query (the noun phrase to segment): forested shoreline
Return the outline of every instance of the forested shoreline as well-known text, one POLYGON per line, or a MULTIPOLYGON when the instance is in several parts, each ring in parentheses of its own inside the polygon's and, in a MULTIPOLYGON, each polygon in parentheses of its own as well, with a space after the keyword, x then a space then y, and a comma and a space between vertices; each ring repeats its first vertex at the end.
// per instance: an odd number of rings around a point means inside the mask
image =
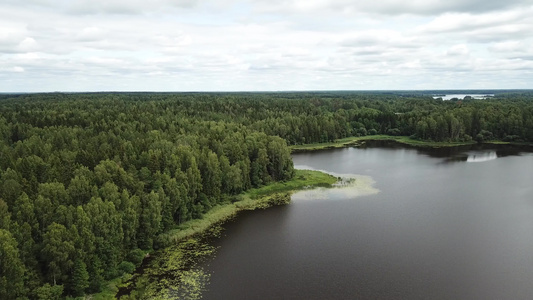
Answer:
POLYGON ((132 271, 140 262, 145 252, 159 246, 154 242, 158 235, 186 221, 200 217, 216 205, 235 201, 235 196, 248 189, 290 179, 294 173, 288 145, 328 142, 347 137, 380 134, 410 136, 415 139, 437 141, 478 141, 497 140, 519 142, 533 142, 533 94, 525 92, 500 95, 488 100, 459 99, 444 101, 421 95, 375 93, 324 92, 320 93, 117 93, 0 95, 0 279, 0 299, 50 299, 99 292, 105 281, 132 271))

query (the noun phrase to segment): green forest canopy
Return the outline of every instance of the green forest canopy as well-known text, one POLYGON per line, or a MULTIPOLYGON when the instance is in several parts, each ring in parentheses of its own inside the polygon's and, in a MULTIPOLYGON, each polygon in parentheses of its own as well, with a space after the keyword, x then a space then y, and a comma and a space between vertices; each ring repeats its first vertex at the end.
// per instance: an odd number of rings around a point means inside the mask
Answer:
POLYGON ((418 92, 399 92, 231 93, 117 93, 0 95, 0 299, 47 299, 66 295, 78 296, 99 291, 105 281, 131 270, 133 264, 139 264, 143 251, 157 247, 157 236, 185 221, 199 217, 215 205, 232 201, 236 195, 250 188, 290 179, 294 173, 288 145, 334 141, 340 138, 373 134, 404 135, 423 140, 441 141, 500 140, 519 142, 533 142, 533 92, 504 93, 492 99, 443 101, 418 92))

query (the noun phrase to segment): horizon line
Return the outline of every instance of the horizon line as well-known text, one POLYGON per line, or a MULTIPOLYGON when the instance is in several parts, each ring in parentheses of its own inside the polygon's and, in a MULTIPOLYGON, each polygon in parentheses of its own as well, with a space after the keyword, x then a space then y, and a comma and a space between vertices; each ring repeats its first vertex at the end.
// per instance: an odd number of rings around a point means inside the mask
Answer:
POLYGON ((533 91, 533 89, 509 88, 490 88, 486 89, 377 89, 361 90, 339 89, 309 90, 232 90, 204 91, 200 90, 176 91, 136 90, 138 91, 120 90, 78 91, 48 91, 26 92, 0 92, 0 94, 8 95, 9 94, 52 94, 56 93, 61 94, 73 94, 96 93, 293 93, 316 92, 430 92, 452 92, 450 91, 456 92, 467 91, 471 92, 478 91, 478 92, 485 91, 533 91))

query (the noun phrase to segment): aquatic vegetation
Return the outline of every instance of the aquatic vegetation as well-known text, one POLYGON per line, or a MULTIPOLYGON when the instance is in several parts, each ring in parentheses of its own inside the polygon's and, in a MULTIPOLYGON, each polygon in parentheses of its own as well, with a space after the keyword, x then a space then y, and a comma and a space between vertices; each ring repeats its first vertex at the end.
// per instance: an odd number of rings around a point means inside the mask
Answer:
POLYGON ((148 262, 143 268, 143 272, 134 276, 127 287, 120 291, 116 298, 124 299, 200 299, 202 293, 209 281, 210 274, 206 273, 203 269, 198 266, 204 259, 211 256, 215 252, 216 248, 207 242, 211 236, 220 232, 220 225, 214 225, 213 228, 197 236, 185 240, 172 247, 167 248, 154 255, 155 258, 148 262))
POLYGON ((117 295, 120 300, 143 299, 200 299, 202 294, 209 282, 210 275, 200 267, 201 263, 215 254, 216 248, 210 244, 211 239, 220 237, 223 230, 223 224, 237 215, 239 211, 261 209, 277 205, 284 205, 290 203, 292 192, 303 189, 320 186, 326 186, 331 187, 338 179, 334 176, 317 171, 307 170, 296 170, 294 178, 288 181, 275 183, 240 194, 235 198, 236 202, 216 207, 205 214, 202 219, 193 220, 180 225, 177 229, 172 230, 159 236, 155 243, 162 248, 145 260, 144 264, 132 278, 122 286, 117 295))

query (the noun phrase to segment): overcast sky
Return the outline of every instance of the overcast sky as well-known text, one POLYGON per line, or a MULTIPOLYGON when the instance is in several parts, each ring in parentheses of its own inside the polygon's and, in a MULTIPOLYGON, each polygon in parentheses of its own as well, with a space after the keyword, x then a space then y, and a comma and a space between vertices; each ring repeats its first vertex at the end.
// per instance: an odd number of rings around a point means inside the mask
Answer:
POLYGON ((97 91, 234 91, 424 89, 462 89, 533 88, 533 0, 525 0, 267 0, 0 0, 0 92, 97 91))

